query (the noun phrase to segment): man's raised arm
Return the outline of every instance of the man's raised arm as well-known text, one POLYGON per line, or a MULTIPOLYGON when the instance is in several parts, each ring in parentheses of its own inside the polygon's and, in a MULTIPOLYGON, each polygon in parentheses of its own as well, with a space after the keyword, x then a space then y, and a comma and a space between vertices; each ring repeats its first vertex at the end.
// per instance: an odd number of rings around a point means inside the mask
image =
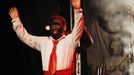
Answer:
POLYGON ((74 12, 74 25, 71 35, 72 36, 71 39, 73 44, 76 45, 80 42, 80 38, 81 38, 84 27, 84 20, 81 6, 81 1, 79 0, 72 0, 72 4, 74 12))
POLYGON ((18 11, 16 7, 12 7, 9 11, 9 14, 12 20, 11 23, 12 21, 14 31, 15 31, 20 40, 29 46, 38 50, 39 50, 38 41, 39 43, 39 38, 36 36, 34 36, 30 35, 24 27, 20 19, 18 11))

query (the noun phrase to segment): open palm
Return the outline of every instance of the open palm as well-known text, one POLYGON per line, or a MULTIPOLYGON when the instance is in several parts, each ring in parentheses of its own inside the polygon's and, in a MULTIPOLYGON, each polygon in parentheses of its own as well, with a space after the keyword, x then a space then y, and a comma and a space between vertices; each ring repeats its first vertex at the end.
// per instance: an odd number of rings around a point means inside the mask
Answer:
POLYGON ((15 19, 20 16, 19 15, 18 11, 16 7, 12 7, 9 11, 9 16, 10 14, 11 19, 15 19))
POLYGON ((74 9, 80 9, 81 6, 80 1, 81 0, 72 0, 72 4, 74 9))

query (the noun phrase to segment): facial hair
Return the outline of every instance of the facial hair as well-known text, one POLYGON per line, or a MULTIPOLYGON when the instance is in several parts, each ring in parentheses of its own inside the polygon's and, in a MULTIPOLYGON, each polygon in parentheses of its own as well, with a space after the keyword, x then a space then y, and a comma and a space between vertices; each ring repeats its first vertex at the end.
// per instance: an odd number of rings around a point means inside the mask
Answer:
POLYGON ((54 29, 50 31, 51 35, 54 39, 59 39, 63 34, 63 29, 54 29))

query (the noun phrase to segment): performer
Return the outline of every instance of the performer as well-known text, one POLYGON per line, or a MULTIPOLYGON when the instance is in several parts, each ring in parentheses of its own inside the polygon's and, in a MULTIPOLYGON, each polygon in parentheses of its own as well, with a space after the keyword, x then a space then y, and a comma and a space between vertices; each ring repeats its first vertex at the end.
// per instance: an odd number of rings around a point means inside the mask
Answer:
POLYGON ((44 75, 73 75, 72 69, 73 64, 74 56, 75 49, 80 41, 83 32, 84 26, 84 22, 81 5, 80 0, 72 0, 72 4, 74 11, 74 27, 71 33, 67 35, 65 35, 66 29, 66 20, 61 16, 60 15, 52 16, 50 19, 51 26, 50 27, 51 35, 49 36, 37 36, 29 34, 23 25, 23 24, 20 19, 18 11, 16 7, 12 7, 9 11, 9 14, 12 20, 13 28, 17 35, 20 40, 29 46, 35 49, 36 49, 41 52, 42 59, 42 63, 44 75))

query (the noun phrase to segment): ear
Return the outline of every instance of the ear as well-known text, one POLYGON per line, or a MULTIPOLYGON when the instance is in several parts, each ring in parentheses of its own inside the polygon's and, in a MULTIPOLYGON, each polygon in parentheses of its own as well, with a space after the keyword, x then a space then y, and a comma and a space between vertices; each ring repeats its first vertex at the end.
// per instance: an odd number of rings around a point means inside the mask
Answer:
POLYGON ((65 23, 64 28, 63 30, 66 31, 67 29, 66 25, 65 23))

